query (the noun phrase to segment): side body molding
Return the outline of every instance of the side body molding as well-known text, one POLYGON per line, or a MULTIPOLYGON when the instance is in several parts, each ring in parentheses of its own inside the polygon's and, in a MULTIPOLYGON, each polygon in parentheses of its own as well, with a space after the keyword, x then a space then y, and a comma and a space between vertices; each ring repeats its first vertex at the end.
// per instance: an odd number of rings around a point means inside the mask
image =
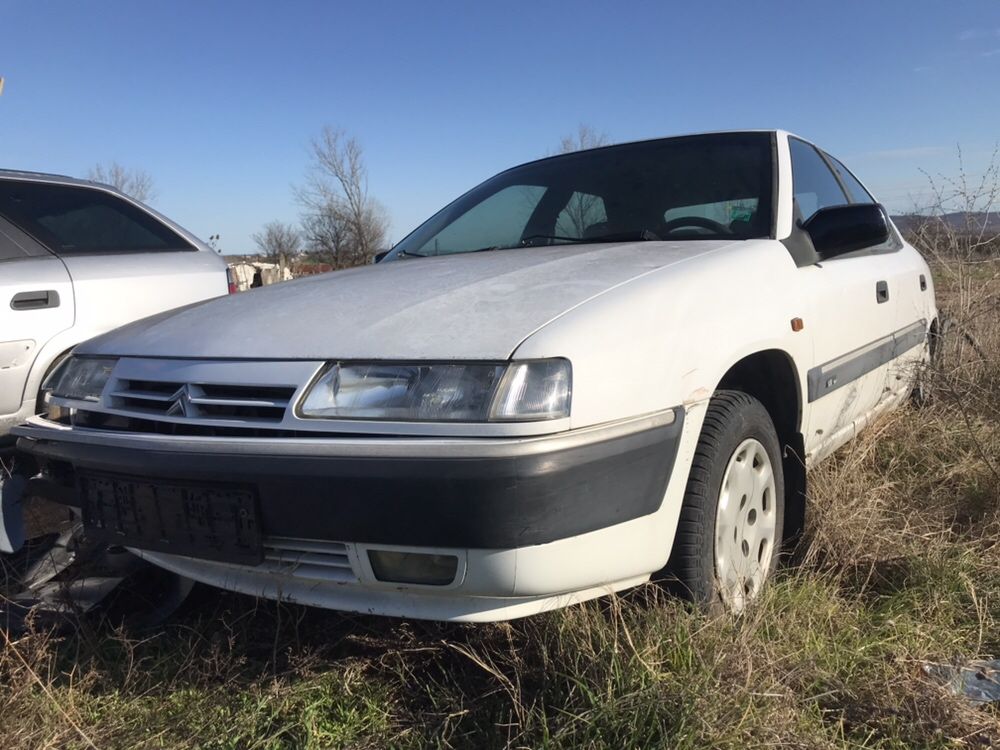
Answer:
POLYGON ((927 333, 927 322, 923 319, 828 362, 808 370, 808 399, 810 403, 846 385, 896 358, 925 341, 927 333))

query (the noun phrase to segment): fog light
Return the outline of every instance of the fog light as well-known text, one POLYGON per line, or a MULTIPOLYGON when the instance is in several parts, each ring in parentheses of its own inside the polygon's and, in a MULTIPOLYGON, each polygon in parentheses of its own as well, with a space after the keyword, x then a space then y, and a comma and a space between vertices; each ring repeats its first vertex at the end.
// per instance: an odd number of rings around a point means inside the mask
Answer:
POLYGON ((368 555, 374 574, 379 581, 397 583, 428 585, 446 585, 452 583, 456 576, 458 565, 458 556, 450 555, 430 554, 383 550, 369 550, 368 555))

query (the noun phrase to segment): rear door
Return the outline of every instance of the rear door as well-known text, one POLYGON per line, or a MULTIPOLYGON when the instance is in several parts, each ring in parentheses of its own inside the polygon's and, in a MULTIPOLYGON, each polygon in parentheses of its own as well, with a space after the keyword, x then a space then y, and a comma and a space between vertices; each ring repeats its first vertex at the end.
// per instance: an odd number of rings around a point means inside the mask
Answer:
POLYGON ((70 277, 63 263, 15 227, 0 218, 0 416, 18 413, 22 403, 25 384, 33 361, 39 350, 56 335, 72 326, 74 321, 74 296, 70 277))
MULTIPOLYGON (((809 301, 809 314, 805 327, 813 332, 813 364, 808 373, 807 394, 810 410, 806 437, 806 451, 814 460, 853 436, 856 423, 871 413, 884 394, 886 379, 886 355, 891 353, 896 322, 896 297, 890 293, 893 265, 884 253, 863 251, 826 260, 798 269, 809 301)), ((790 137, 796 219, 806 221, 819 209, 853 202, 825 160, 813 146, 790 137)))
POLYGON ((12 222, 41 242, 65 264, 73 283, 76 300, 76 322, 81 341, 146 316, 227 293, 226 265, 215 253, 202 249, 142 207, 107 190, 85 186, 26 181, 0 185, 0 208, 5 208, 12 222))

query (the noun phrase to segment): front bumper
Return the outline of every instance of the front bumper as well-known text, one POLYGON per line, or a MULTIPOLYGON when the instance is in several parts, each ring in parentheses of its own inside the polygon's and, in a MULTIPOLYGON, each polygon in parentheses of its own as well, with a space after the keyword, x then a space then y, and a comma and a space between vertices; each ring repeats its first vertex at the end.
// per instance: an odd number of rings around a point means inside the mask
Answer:
POLYGON ((642 542, 652 536, 646 518, 659 510, 674 466, 683 425, 682 408, 542 437, 482 438, 251 438, 187 437, 69 428, 37 417, 15 430, 20 448, 39 459, 49 479, 36 483, 53 501, 80 506, 77 471, 101 472, 167 482, 231 482, 255 488, 265 548, 289 540, 318 540, 344 550, 345 576, 316 578, 309 568, 239 565, 136 549, 153 563, 206 583, 251 594, 352 611, 442 619, 487 620, 521 616, 639 583, 656 567, 642 542), (374 579, 366 557, 371 547, 455 553, 462 562, 454 583, 443 587, 389 584, 374 579))
POLYGON ((196 438, 109 432, 65 427, 38 417, 15 429, 19 448, 50 464, 66 488, 56 499, 73 504, 74 470, 82 469, 166 480, 234 481, 257 488, 263 533, 277 536, 416 546, 504 549, 542 544, 612 526, 658 510, 674 463, 684 412, 679 409, 543 437, 519 438, 374 438, 264 439, 196 438))

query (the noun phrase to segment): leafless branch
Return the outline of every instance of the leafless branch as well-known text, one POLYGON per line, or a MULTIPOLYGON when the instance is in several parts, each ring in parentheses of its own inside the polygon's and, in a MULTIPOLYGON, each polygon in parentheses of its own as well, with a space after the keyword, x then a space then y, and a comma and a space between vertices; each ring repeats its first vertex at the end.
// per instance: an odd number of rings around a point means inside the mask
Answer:
POLYGON ((145 171, 137 168, 127 168, 113 160, 107 165, 97 164, 88 171, 88 179, 112 186, 136 200, 145 203, 157 197, 153 178, 145 171))
POLYGON ((299 230, 292 225, 278 221, 273 221, 264 225, 260 231, 252 235, 253 240, 262 254, 278 264, 282 274, 288 265, 289 260, 300 252, 302 247, 302 239, 299 230))
POLYGON ((360 143, 342 130, 326 126, 312 142, 310 149, 312 161, 304 184, 295 189, 295 197, 303 208, 303 234, 308 249, 324 257, 338 269, 368 263, 383 246, 386 240, 388 221, 385 209, 369 194, 367 172, 360 143))

